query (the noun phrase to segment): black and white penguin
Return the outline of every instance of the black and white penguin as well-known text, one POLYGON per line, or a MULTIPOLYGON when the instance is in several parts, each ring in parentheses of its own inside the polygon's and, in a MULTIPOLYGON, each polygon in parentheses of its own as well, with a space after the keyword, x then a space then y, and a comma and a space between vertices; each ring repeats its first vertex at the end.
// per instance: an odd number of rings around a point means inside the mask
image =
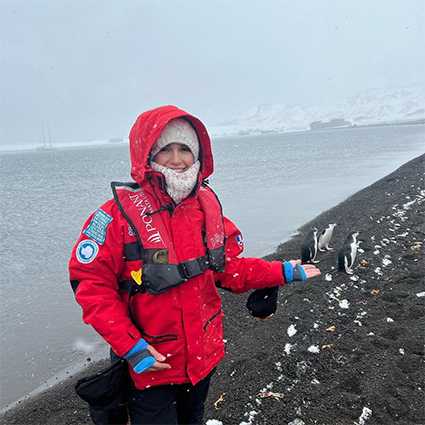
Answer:
POLYGON ((326 250, 327 251, 331 251, 334 249, 330 247, 329 246, 330 240, 331 240, 334 229, 336 225, 336 223, 331 223, 324 229, 322 231, 319 236, 318 243, 318 250, 322 252, 326 250))
POLYGON ((307 234, 301 246, 301 259, 302 263, 317 263, 320 261, 314 260, 317 254, 318 248, 318 229, 314 226, 311 231, 307 234))
POLYGON ((358 238, 359 232, 351 232, 347 237, 341 249, 338 253, 338 271, 344 271, 350 275, 354 273, 352 269, 357 255, 357 251, 360 244, 360 241, 356 238, 358 238))

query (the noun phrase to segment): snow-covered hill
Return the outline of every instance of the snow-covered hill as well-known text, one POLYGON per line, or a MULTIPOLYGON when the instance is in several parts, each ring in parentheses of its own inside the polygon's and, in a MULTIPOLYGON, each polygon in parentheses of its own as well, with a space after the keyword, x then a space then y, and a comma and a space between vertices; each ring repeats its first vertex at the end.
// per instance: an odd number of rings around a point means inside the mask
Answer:
POLYGON ((310 124, 316 121, 327 122, 334 119, 343 119, 352 125, 364 125, 411 121, 425 119, 425 85, 416 85, 397 89, 370 89, 355 96, 338 105, 329 105, 323 104, 315 106, 306 106, 277 104, 260 105, 252 108, 240 116, 217 126, 210 126, 210 130, 215 136, 236 135, 245 135, 272 132, 299 131, 310 129, 310 124))

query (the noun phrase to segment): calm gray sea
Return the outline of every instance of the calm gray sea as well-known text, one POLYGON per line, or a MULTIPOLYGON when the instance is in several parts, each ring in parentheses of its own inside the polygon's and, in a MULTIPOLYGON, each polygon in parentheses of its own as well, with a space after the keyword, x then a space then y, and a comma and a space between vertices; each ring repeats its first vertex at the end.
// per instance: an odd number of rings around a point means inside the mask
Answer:
MULTIPOLYGON (((82 324, 80 310, 74 301, 67 274, 67 262, 71 248, 85 218, 110 196, 109 184, 111 180, 129 180, 128 152, 125 145, 0 154, 1 207, 0 216, 1 294, 0 329, 1 359, 0 370, 1 408, 43 385, 52 385, 87 359, 105 355, 106 347, 89 327, 82 324)), ((392 171, 403 163, 425 152, 425 126, 392 126, 386 127, 348 129, 236 138, 216 139, 213 144, 216 168, 211 182, 221 198, 225 213, 239 225, 245 235, 246 255, 257 256, 271 252, 277 244, 285 240, 303 223, 392 171)))

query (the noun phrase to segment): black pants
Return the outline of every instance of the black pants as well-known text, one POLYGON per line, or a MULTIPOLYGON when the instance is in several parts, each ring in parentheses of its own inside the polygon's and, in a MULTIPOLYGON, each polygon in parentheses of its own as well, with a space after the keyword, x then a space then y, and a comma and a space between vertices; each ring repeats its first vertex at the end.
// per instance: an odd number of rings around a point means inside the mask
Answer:
POLYGON ((127 405, 123 405, 109 410, 101 410, 95 409, 89 405, 90 416, 92 421, 95 425, 127 425, 128 421, 128 412, 127 405))
POLYGON ((133 390, 131 393, 128 408, 131 421, 131 425, 201 425, 204 412, 204 406, 213 372, 194 386, 190 384, 168 385, 157 386, 141 390, 133 390))

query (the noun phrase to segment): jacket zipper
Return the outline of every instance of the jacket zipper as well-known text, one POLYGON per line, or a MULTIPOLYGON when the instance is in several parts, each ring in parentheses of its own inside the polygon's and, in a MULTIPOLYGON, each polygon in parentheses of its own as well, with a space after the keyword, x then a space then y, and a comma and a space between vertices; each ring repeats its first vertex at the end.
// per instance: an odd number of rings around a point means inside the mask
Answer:
POLYGON ((206 322, 203 327, 204 332, 206 329, 213 320, 221 313, 221 309, 219 310, 210 317, 206 322))
POLYGON ((148 343, 150 339, 152 343, 159 344, 167 342, 172 341, 173 341, 178 339, 176 335, 172 334, 156 335, 150 335, 143 331, 141 332, 142 336, 147 338, 148 343))

